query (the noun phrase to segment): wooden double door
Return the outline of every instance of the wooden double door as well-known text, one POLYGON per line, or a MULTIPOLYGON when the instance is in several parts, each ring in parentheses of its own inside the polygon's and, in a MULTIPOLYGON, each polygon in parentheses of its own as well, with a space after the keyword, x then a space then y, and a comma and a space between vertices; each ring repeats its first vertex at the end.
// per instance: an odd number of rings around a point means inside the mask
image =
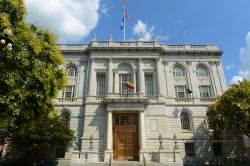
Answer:
POLYGON ((139 156, 139 153, 138 148, 139 150, 138 141, 138 137, 137 114, 114 114, 113 119, 113 129, 114 133, 113 138, 113 144, 114 160, 138 160, 139 156))

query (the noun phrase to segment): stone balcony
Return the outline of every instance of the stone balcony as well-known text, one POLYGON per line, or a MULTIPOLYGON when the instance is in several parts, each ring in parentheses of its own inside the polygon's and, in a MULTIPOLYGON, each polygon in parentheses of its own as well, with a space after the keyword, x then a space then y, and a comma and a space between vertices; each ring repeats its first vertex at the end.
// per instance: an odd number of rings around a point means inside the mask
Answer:
MULTIPOLYGON (((213 104, 216 100, 216 98, 171 98, 163 97, 163 101, 160 96, 146 96, 142 93, 109 93, 109 94, 102 96, 93 96, 89 97, 91 102, 98 103, 125 103, 141 103, 145 104, 154 103, 160 103, 173 104, 178 104, 182 105, 185 104, 190 105, 188 104, 208 105, 213 104)), ((86 102, 86 98, 55 98, 54 101, 55 105, 81 105, 85 103, 86 102)))
POLYGON ((142 94, 144 93, 110 93, 108 94, 107 94, 103 100, 103 101, 107 103, 108 102, 136 102, 149 103, 149 99, 142 94))

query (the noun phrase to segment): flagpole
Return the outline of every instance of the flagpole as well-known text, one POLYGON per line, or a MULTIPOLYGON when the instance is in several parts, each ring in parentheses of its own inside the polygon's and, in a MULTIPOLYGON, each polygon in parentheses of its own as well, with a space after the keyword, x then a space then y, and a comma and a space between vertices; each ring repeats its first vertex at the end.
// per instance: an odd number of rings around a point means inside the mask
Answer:
POLYGON ((126 9, 125 4, 126 6, 126 0, 123 0, 123 12, 124 26, 123 30, 124 34, 123 33, 124 37, 124 42, 126 39, 126 22, 125 13, 126 9))

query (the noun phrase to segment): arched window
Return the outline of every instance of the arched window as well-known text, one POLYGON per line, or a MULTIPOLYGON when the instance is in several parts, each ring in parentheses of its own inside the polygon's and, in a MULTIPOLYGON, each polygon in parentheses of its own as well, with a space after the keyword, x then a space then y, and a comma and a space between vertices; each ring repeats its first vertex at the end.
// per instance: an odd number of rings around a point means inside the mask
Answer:
POLYGON ((187 112, 183 112, 180 114, 181 124, 182 130, 191 130, 190 126, 190 122, 188 113, 187 112))
POLYGON ((207 73, 205 68, 203 67, 198 67, 196 73, 197 71, 197 76, 200 77, 207 77, 207 73))
POLYGON ((76 69, 73 67, 71 66, 67 68, 67 75, 71 77, 75 77, 76 75, 76 69))
POLYGON ((66 111, 64 111, 61 113, 61 117, 63 121, 64 120, 69 126, 70 122, 70 113, 66 111))
POLYGON ((184 77, 184 73, 182 68, 180 67, 175 67, 174 70, 174 76, 177 77, 184 77))

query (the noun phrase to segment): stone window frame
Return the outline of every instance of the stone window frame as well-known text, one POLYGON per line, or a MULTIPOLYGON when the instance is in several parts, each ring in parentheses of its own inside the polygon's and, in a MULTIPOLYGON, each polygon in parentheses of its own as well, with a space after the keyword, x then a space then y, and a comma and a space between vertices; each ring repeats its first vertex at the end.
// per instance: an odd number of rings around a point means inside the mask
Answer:
POLYGON ((77 70, 75 66, 71 65, 70 65, 66 68, 67 74, 67 76, 70 77, 76 77, 77 75, 77 70), (71 71, 71 72, 70 73, 70 71, 71 71))
POLYGON ((189 113, 186 111, 182 111, 180 114, 181 128, 183 131, 192 131, 191 120, 189 113), (183 115, 184 114, 186 115, 183 115))
POLYGON ((206 68, 203 66, 199 65, 196 69, 196 73, 197 77, 208 77, 208 72, 207 68, 206 68), (201 75, 201 69, 203 73, 201 75))
POLYGON ((74 85, 66 85, 65 88, 62 93, 62 98, 71 99, 75 97, 76 86, 74 85), (69 97, 65 94, 70 93, 70 96, 69 97), (68 87, 72 87, 70 91, 68 91, 70 90, 66 88, 70 88, 68 87))
POLYGON ((179 65, 175 65, 173 69, 173 73, 174 77, 179 78, 185 78, 186 77, 186 73, 184 67, 183 67, 179 65), (175 71, 178 69, 181 69, 179 71, 175 71), (177 73, 181 71, 181 73, 177 74, 177 73))
POLYGON ((193 142, 185 142, 184 144, 185 154, 186 158, 195 157, 195 143, 193 142), (190 147, 187 146, 188 144, 189 146, 190 147))

